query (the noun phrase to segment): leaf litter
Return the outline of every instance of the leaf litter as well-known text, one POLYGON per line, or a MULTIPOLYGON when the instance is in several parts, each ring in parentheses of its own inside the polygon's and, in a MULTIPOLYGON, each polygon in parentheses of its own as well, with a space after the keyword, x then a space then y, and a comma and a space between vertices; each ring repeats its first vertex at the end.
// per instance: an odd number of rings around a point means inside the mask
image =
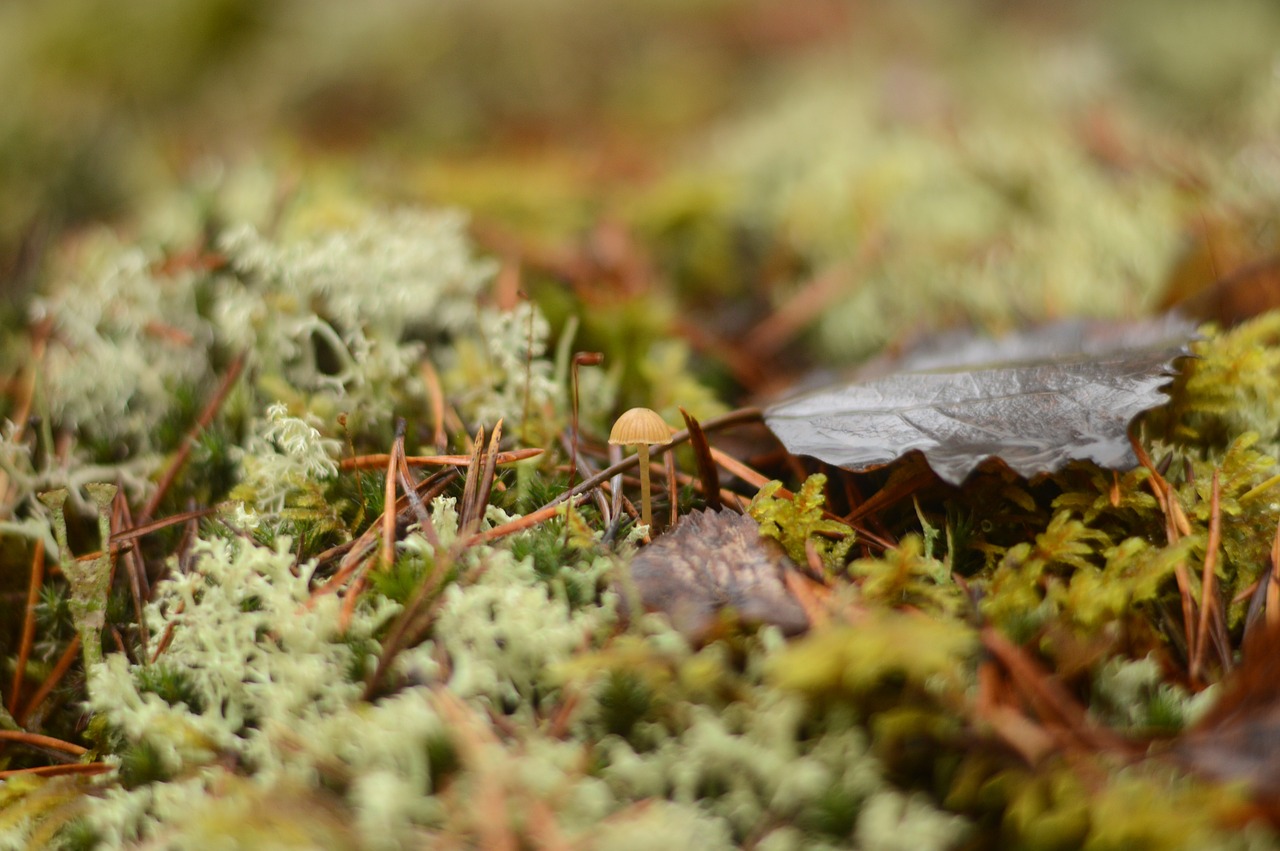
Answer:
POLYGON ((1172 313, 1164 317, 1134 322, 1064 321, 992 340, 965 334, 945 334, 900 356, 872 361, 852 382, 803 394, 766 408, 765 421, 791 453, 809 456, 856 472, 885 465, 912 451, 922 452, 935 472, 950 484, 959 484, 985 459, 998 458, 1025 478, 1059 470, 1070 460, 1089 459, 1104 467, 1127 469, 1137 464, 1126 434, 1133 417, 1166 401, 1161 389, 1170 379, 1173 361, 1184 354, 1196 331, 1190 322, 1172 313))
POLYGON ((809 622, 804 610, 788 590, 785 574, 797 569, 779 542, 763 536, 758 525, 751 517, 728 511, 700 510, 688 514, 670 531, 639 552, 630 564, 631 580, 642 604, 648 610, 665 612, 678 630, 697 645, 713 635, 722 618, 736 618, 741 624, 776 625, 787 636, 807 631, 809 622))

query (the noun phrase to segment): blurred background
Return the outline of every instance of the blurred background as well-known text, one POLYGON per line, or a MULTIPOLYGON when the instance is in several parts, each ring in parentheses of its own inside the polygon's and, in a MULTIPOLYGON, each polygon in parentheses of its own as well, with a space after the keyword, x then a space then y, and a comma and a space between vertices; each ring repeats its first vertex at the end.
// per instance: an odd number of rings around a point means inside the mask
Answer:
POLYGON ((1132 315, 1149 311, 1276 253, 1280 172, 1280 6, 1261 0, 1036 3, 1013 0, 918 0, 893 5, 823 0, 369 0, 188 0, 54 0, 0 5, 0 275, 5 309, 16 319, 59 251, 85 227, 103 223, 171 255, 199 249, 235 220, 284 231, 342 222, 353 206, 408 204, 465 208, 480 248, 507 262, 558 328, 571 312, 584 316, 578 348, 617 348, 616 324, 678 336, 694 356, 711 354, 708 381, 726 389, 767 389, 781 364, 850 363, 931 327, 974 323, 997 331, 1032 319, 1072 314, 1132 315))

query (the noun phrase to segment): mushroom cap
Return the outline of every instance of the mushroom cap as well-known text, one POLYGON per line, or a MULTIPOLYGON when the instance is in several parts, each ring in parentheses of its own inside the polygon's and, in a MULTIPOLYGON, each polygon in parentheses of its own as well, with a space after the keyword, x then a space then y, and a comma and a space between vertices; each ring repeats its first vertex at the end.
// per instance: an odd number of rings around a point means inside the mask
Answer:
POLYGON ((613 426, 608 443, 619 445, 654 444, 666 444, 670 442, 672 432, 670 428, 657 412, 643 407, 637 407, 628 410, 619 417, 613 426))

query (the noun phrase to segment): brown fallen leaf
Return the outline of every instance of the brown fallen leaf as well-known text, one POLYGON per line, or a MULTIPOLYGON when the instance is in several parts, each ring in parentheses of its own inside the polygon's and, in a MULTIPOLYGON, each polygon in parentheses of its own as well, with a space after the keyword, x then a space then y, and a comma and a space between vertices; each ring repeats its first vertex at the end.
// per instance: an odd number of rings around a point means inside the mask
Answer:
POLYGON ((1181 314, 1227 326, 1234 325, 1280 306, 1280 255, 1274 255, 1239 267, 1230 274, 1205 287, 1186 294, 1175 292, 1165 299, 1168 306, 1177 308, 1181 314))
POLYGON ((957 485, 986 458, 998 458, 1023 477, 1058 470, 1070 460, 1088 459, 1106 467, 1129 468, 1137 463, 1127 437, 1128 424, 1136 415, 1165 401, 1160 388, 1169 381, 1173 359, 1187 354, 1186 345, 1195 335, 1194 325, 1176 315, 1130 322, 1067 321, 1031 329, 996 340, 949 334, 900 356, 867 365, 852 383, 803 394, 767 408, 764 419, 790 452, 856 471, 887 464, 917 449, 941 478, 957 485))
POLYGON ((631 578, 644 609, 666 613, 676 628, 696 645, 708 639, 727 614, 745 624, 778 626, 787 636, 801 633, 809 628, 808 616, 787 588, 784 574, 796 568, 777 541, 760 536, 758 524, 748 516, 729 511, 702 510, 685 515, 673 529, 642 550, 630 563, 631 578))

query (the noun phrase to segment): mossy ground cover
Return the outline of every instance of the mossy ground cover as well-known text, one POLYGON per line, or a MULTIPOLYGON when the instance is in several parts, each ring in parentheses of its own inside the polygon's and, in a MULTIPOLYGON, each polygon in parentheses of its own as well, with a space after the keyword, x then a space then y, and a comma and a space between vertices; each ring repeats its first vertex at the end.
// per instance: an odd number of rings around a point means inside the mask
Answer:
POLYGON ((1280 785, 1263 756, 1280 734, 1268 644, 1277 636, 1280 490, 1280 313, 1272 299, 1280 190, 1280 19, 1268 3, 922 4, 883 10, 829 3, 621 2, 609 11, 581 0, 382 7, 355 22, 343 4, 137 3, 104 31, 101 3, 68 0, 0 9, 0 248, 6 332, 0 356, 0 848, 1266 848, 1280 845, 1280 785), (747 407, 937 329, 967 325, 992 334, 1044 318, 1146 316, 1189 297, 1205 322, 1163 405, 1131 426, 1140 466, 1114 472, 1083 461, 1029 481, 991 463, 953 487, 912 458, 860 475, 787 455, 747 407), (627 567, 646 542, 634 469, 585 490, 580 484, 617 462, 606 441, 617 413, 643 403, 675 428, 696 417, 706 434, 655 460, 652 540, 709 502, 745 510, 798 564, 786 585, 811 622, 798 638, 724 614, 694 640, 638 604, 627 567))

